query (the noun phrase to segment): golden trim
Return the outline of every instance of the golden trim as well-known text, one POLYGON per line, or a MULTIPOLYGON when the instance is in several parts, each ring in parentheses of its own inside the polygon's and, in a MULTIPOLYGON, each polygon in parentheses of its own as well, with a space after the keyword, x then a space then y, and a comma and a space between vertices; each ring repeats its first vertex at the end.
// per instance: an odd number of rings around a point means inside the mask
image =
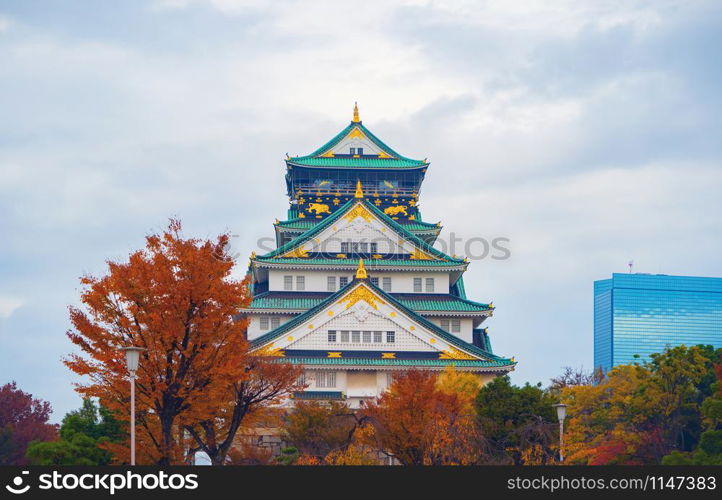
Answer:
POLYGON ((396 359, 395 357, 395 353, 393 352, 389 353, 385 352, 382 352, 381 355, 381 359, 396 359))
POLYGON ((257 356, 264 356, 281 357, 285 357, 285 352, 279 347, 274 348, 274 343, 271 343, 253 352, 252 351, 252 355, 257 356))
POLYGON ((358 203, 343 217, 349 222, 353 221, 355 218, 359 217, 363 218, 367 222, 371 222, 372 215, 362 204, 358 203))
POLYGON ((446 350, 442 350, 439 355, 439 359, 444 359, 467 360, 474 360, 478 358, 472 356, 461 351, 449 345, 446 350))
POLYGON ((378 310, 378 304, 386 305, 387 304, 368 288, 364 285, 360 285, 337 303, 346 303, 345 309, 349 309, 359 301, 363 301, 367 303, 376 310, 378 310))
POLYGON ((362 198, 364 197, 363 193, 362 184, 360 180, 357 180, 357 183, 354 197, 358 199, 362 198))
POLYGON ((358 123, 360 122, 358 106, 356 101, 354 105, 353 117, 353 121, 354 123, 358 123))
POLYGON ((367 277, 367 273, 364 266, 363 261, 360 257, 359 261, 356 276, 357 279, 366 279, 367 277))
POLYGON ((399 214, 403 214, 404 216, 408 216, 408 214, 406 210, 408 206, 401 205, 397 205, 399 206, 393 206, 387 207, 384 211, 385 214, 390 216, 394 216, 399 214))
MULTIPOLYGON (((362 139, 366 138, 365 134, 357 127, 353 128, 346 137, 347 138, 355 138, 362 139)), ((354 157, 359 157, 359 155, 354 155, 354 157)))
POLYGON ((282 255, 281 258, 308 258, 308 250, 307 250, 302 246, 294 249, 282 255))
POLYGON ((410 255, 410 259, 417 260, 433 260, 433 257, 419 249, 420 248, 415 248, 414 252, 410 255))
POLYGON ((327 358, 342 358, 342 356, 341 352, 328 352, 327 358))

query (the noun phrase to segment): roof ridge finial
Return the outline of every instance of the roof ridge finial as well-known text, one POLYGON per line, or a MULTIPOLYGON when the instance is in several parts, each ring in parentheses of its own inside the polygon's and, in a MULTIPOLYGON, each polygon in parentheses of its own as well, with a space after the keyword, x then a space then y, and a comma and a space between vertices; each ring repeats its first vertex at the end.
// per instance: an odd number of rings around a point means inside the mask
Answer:
POLYGON ((354 123, 358 123, 360 122, 358 106, 356 100, 354 106, 353 121, 354 123))
POLYGON ((364 197, 361 180, 357 180, 356 190, 355 193, 354 197, 358 199, 360 199, 364 197))
POLYGON ((356 274, 356 278, 359 279, 366 279, 367 277, 367 273, 364 266, 363 260, 361 257, 359 260, 358 268, 356 274))

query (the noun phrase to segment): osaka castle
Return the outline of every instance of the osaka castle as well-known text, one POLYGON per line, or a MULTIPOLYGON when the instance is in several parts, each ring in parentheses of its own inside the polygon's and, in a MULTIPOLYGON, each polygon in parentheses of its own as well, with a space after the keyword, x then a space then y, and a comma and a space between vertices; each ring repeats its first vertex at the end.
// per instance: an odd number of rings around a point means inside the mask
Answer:
POLYGON ((482 384, 515 368, 515 360, 494 355, 484 321, 494 313, 493 305, 468 299, 462 276, 470 263, 465 259, 447 255, 433 247, 442 226, 422 220, 419 192, 430 162, 402 156, 373 134, 360 120, 357 106, 351 122, 332 139, 307 156, 287 157, 285 181, 290 204, 286 219, 275 221, 276 249, 263 255, 252 254, 249 267, 253 300, 240 314, 249 318, 248 335, 252 352, 303 366, 305 390, 294 394, 294 399, 341 400, 356 408, 362 400, 378 396, 389 386, 396 371, 412 369, 440 371, 453 364, 454 369, 478 374, 482 384))

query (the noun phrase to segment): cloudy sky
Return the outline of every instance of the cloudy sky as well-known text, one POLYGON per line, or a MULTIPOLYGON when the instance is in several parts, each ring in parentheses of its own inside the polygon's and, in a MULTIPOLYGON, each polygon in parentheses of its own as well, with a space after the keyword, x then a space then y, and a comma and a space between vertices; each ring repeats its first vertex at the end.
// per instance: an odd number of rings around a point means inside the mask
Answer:
POLYGON ((174 215, 182 218, 187 235, 208 237, 230 229, 237 252, 248 256, 259 237, 272 235, 272 221, 285 215, 284 155, 308 153, 349 123, 354 100, 359 102, 363 123, 403 154, 432 161, 420 200, 424 218, 461 237, 509 238, 510 259, 474 261, 465 277, 470 298, 494 302, 498 311, 488 323, 495 351, 518 359, 514 381, 546 382, 565 365, 592 367, 592 281, 623 271, 631 258, 638 272, 722 276, 722 55, 722 4, 712 1, 405 1, 325 2, 231 0, 63 1, 3 0, 0 4, 0 384, 13 379, 24 389, 53 402, 56 420, 80 403, 60 358, 69 352, 67 306, 78 302, 79 275, 104 273, 106 259, 122 259, 174 215))

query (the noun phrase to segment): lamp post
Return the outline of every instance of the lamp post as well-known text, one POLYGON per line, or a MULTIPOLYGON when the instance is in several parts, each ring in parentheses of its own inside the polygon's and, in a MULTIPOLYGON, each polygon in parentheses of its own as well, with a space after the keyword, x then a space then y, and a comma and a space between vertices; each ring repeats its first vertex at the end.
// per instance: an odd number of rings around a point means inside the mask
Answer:
POLYGON ((567 405, 562 403, 558 403, 558 404, 551 405, 556 408, 558 420, 559 420, 559 431, 560 435, 559 440, 559 459, 562 464, 564 460, 563 451, 563 440, 564 422, 566 415, 566 411, 567 405))
POLYGON ((130 376, 131 391, 130 440, 130 455, 131 465, 135 465, 135 376, 139 365, 140 353, 147 349, 132 346, 121 348, 125 353, 126 363, 130 376))

